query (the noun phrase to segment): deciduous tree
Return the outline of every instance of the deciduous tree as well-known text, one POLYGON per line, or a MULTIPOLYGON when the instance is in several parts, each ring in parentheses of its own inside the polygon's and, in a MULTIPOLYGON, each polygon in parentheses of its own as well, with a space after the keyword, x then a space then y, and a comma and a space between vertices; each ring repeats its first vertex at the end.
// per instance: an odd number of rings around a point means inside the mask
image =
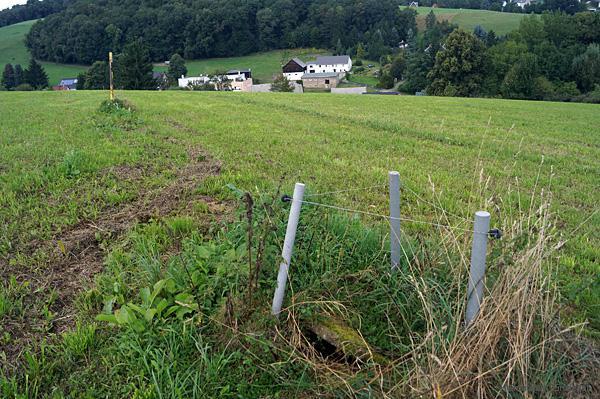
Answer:
POLYGON ((167 76, 169 80, 170 84, 176 84, 178 79, 187 74, 188 70, 185 64, 185 60, 178 54, 174 54, 170 59, 168 71, 167 72, 167 76))
POLYGON ((444 44, 444 48, 437 54, 435 64, 428 76, 432 81, 428 89, 431 94, 441 95, 472 96, 478 94, 480 90, 484 75, 485 44, 471 33, 459 29, 450 34, 444 44))

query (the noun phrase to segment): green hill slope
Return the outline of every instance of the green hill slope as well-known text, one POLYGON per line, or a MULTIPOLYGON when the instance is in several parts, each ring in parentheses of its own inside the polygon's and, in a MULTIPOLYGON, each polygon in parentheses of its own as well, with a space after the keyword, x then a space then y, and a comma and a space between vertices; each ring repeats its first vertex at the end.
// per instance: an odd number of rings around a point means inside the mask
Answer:
POLYGON ((520 21, 527 14, 508 13, 485 10, 440 8, 420 7, 417 10, 417 24, 420 30, 424 27, 426 16, 432 9, 438 20, 446 20, 457 25, 466 30, 472 31, 478 24, 488 31, 492 30, 497 34, 502 35, 506 34, 518 28, 520 21))
MULTIPOLYGON (((236 68, 252 68, 253 76, 263 82, 272 81, 273 75, 282 71, 280 66, 294 56, 306 60, 318 55, 331 54, 325 50, 315 49, 292 49, 288 50, 278 50, 237 57, 187 61, 188 75, 211 74, 218 70, 226 70, 236 68)), ((9 26, 0 28, 0 67, 7 63, 20 64, 25 68, 28 63, 30 56, 24 42, 26 35, 35 21, 32 20, 9 26)), ((61 64, 46 62, 42 63, 48 74, 51 86, 57 84, 61 78, 74 77, 87 68, 86 66, 61 64)), ((156 64, 155 71, 166 71, 167 67, 163 64, 156 64)))
MULTIPOLYGON (((29 53, 24 43, 25 37, 36 20, 32 20, 0 28, 0 68, 8 63, 15 64, 21 64, 23 68, 27 67, 30 57, 29 53)), ((47 62, 41 62, 48 75, 50 85, 56 85, 62 78, 75 77, 82 71, 86 69, 86 66, 60 64, 47 62)))

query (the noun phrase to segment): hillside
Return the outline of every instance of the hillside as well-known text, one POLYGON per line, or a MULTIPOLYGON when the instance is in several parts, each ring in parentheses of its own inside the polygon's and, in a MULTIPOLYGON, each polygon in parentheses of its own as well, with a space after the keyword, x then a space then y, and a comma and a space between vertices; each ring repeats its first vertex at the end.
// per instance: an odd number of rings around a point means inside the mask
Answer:
POLYGON ((34 391, 43 395, 105 397, 224 397, 412 396, 431 391, 430 381, 440 381, 439 396, 458 391, 467 398, 478 390, 500 397, 508 385, 522 396, 539 380, 551 396, 561 396, 571 380, 591 398, 598 390, 596 352, 565 327, 574 321, 588 321, 582 332, 592 336, 600 331, 598 272, 599 242, 600 114, 596 105, 454 98, 179 92, 118 92, 133 107, 98 108, 107 93, 91 92, 0 93, 2 127, 0 169, 0 273, 1 385, 7 398, 34 391), (469 330, 462 327, 471 238, 473 213, 481 208, 491 212, 492 227, 503 230, 502 240, 490 240, 483 316, 469 330), (280 200, 298 181, 306 184, 308 204, 303 204, 283 313, 277 321, 269 314, 289 206, 280 200), (375 215, 388 213, 387 171, 399 170, 402 181, 402 261, 398 271, 389 273, 389 222, 375 215))
POLYGON ((520 21, 526 14, 510 13, 491 11, 487 10, 467 9, 433 8, 429 7, 418 7, 417 25, 419 29, 423 29, 425 25, 425 17, 432 9, 438 20, 446 20, 459 26, 471 32, 478 24, 488 31, 492 30, 498 35, 504 35, 518 28, 520 21))
MULTIPOLYGON (((26 35, 35 21, 28 21, 3 27, 0 27, 0 65, 3 67, 6 63, 21 64, 23 68, 27 67, 30 57, 24 42, 26 35)), ((81 72, 85 70, 86 66, 70 65, 47 62, 41 62, 48 75, 50 85, 57 85, 61 78, 75 77, 81 72)))
MULTIPOLYGON (((331 53, 325 50, 313 49, 290 49, 288 50, 277 50, 238 57, 220 58, 187 61, 188 75, 211 74, 218 70, 226 70, 236 68, 252 68, 253 76, 263 82, 267 82, 272 80, 273 75, 281 72, 281 65, 294 56, 307 60, 317 55, 325 55, 331 53)), ((0 66, 9 63, 15 64, 19 63, 25 68, 29 60, 29 55, 24 43, 25 37, 31 27, 35 21, 28 21, 22 23, 0 28, 0 66)), ((49 76, 50 85, 55 85, 64 77, 75 77, 88 67, 54 63, 41 62, 49 76)), ((163 64, 156 64, 155 71, 166 71, 167 67, 163 64)))

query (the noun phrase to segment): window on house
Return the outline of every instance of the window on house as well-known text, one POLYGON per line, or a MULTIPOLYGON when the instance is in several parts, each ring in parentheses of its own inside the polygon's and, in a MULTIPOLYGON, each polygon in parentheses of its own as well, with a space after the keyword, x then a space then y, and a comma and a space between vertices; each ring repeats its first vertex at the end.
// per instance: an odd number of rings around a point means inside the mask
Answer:
POLYGON ((337 70, 335 69, 332 71, 337 72, 337 70))
POLYGON ((330 84, 330 80, 328 79, 326 79, 325 82, 325 84, 330 84))

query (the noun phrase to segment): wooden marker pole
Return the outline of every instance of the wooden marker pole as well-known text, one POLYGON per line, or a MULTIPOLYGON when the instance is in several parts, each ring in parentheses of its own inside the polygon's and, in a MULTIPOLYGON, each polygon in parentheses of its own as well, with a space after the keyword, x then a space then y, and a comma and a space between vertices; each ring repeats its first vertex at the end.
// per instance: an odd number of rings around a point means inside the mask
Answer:
POLYGON ((114 101, 114 94, 113 75, 113 71, 112 67, 113 59, 113 53, 109 51, 109 72, 110 92, 110 101, 114 101))

